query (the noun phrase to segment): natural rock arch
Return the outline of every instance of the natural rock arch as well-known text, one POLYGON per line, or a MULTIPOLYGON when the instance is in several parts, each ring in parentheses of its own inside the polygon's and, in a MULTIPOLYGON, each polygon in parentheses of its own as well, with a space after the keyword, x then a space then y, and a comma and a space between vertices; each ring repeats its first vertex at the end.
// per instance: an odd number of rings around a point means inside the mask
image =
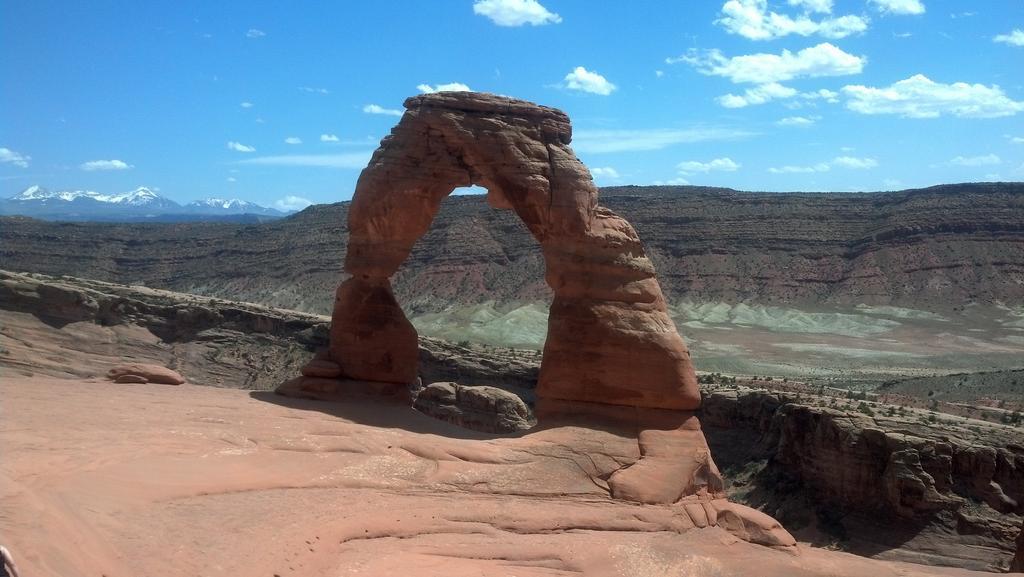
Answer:
POLYGON ((441 93, 406 99, 406 112, 361 173, 349 212, 349 245, 344 269, 352 276, 339 286, 332 319, 329 348, 303 368, 303 375, 277 388, 282 395, 334 399, 369 395, 409 402, 409 385, 417 379, 418 336, 396 301, 389 280, 430 225, 443 200, 454 188, 476 184, 487 188, 491 205, 515 210, 538 241, 546 262, 546 281, 554 292, 537 391, 537 416, 541 426, 575 425, 608 427, 637 438, 637 452, 629 463, 591 461, 591 481, 607 488, 611 497, 645 503, 681 503, 695 526, 723 523, 745 538, 773 544, 792 545, 792 537, 767 515, 725 501, 722 481, 694 412, 701 401, 688 351, 667 313, 665 300, 639 238, 628 222, 597 204, 597 190, 588 171, 570 149, 571 129, 568 117, 561 111, 510 98, 480 93, 441 93))
POLYGON ((597 203, 597 191, 590 174, 570 148, 571 130, 569 118, 559 110, 490 94, 448 92, 408 98, 402 119, 382 142, 358 180, 349 213, 349 245, 344 269, 352 276, 339 287, 332 320, 330 359, 341 367, 342 378, 404 386, 416 381, 418 349, 416 332, 395 299, 389 280, 429 227, 444 198, 456 187, 478 185, 486 188, 491 206, 514 209, 540 244, 546 263, 546 280, 554 293, 537 392, 541 400, 597 403, 633 407, 682 410, 696 409, 700 399, 689 354, 670 317, 652 264, 630 223, 597 203))

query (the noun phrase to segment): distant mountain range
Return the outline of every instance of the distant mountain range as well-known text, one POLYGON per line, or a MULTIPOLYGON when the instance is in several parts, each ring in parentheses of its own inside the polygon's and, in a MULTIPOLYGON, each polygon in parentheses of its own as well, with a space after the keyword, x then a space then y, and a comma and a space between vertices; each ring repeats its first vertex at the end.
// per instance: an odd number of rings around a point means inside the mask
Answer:
MULTIPOLYGON (((952 314, 979 303, 1020 311, 1019 329, 1024 327, 1024 183, 970 183, 886 193, 761 193, 699 187, 602 187, 600 203, 632 222, 655 266, 668 303, 748 303, 818 311, 830 306, 893 306, 952 314)), ((254 225, 187 223, 172 227, 144 227, 118 224, 84 225, 0 217, 0 269, 74 276, 188 292, 329 314, 345 260, 349 202, 310 207, 291 217, 254 225)), ((450 320, 460 309, 465 319, 499 318, 513 308, 550 299, 541 252, 526 226, 514 212, 491 209, 482 195, 449 197, 392 282, 394 293, 411 316, 443 312, 450 320)), ((528 330, 522 317, 509 318, 508 335, 528 330)), ((726 314, 711 307, 700 315, 726 314)))
POLYGON ((184 205, 179 204, 146 187, 140 187, 128 192, 117 194, 105 194, 86 190, 64 191, 51 191, 34 184, 13 197, 0 200, 0 215, 19 215, 49 220, 72 221, 138 222, 143 221, 157 222, 206 221, 260 221, 279 218, 291 214, 238 199, 209 198, 190 202, 184 205))

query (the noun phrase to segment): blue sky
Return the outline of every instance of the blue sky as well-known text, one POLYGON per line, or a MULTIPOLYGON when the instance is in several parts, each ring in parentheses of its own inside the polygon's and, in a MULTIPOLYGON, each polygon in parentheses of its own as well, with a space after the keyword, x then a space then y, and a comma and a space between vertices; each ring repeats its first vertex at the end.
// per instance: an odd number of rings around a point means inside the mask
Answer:
POLYGON ((396 121, 404 98, 443 85, 504 94, 562 108, 574 122, 574 146, 600 185, 686 183, 754 190, 880 190, 979 180, 1024 180, 1024 3, 1017 0, 725 0, 690 2, 600 2, 577 0, 483 0, 339 2, 119 2, 0 0, 0 196, 11 196, 30 185, 115 193, 146 185, 179 202, 206 197, 238 197, 267 205, 290 206, 347 200, 371 151, 396 121))

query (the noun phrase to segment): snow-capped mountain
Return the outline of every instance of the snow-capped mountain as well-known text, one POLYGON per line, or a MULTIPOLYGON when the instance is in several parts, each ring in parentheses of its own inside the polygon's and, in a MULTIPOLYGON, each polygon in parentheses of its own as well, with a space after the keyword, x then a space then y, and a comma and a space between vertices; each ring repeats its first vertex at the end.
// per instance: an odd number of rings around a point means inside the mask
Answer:
POLYGON ((151 221, 220 220, 257 220, 264 217, 281 217, 285 213, 238 199, 212 198, 194 201, 183 206, 144 186, 124 193, 108 194, 87 190, 50 191, 38 185, 34 185, 5 200, 0 200, 0 215, 19 215, 52 220, 151 221))
POLYGON ((160 195, 151 189, 143 186, 131 191, 119 194, 103 194, 93 191, 82 190, 68 191, 56 191, 52 192, 38 185, 33 185, 8 200, 15 201, 58 202, 72 202, 82 199, 86 199, 98 202, 128 206, 142 207, 143 206, 176 207, 180 205, 160 195))
POLYGON ((206 214, 253 214, 283 216, 287 213, 265 207, 240 199, 208 198, 205 199, 193 201, 185 205, 186 209, 193 212, 198 212, 206 214))

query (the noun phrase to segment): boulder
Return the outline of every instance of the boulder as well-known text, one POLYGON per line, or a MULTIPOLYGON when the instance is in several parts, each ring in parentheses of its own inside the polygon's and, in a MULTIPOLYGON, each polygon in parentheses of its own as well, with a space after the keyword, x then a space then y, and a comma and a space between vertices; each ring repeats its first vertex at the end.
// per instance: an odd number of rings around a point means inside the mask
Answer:
POLYGON ((148 382, 163 384, 178 385, 186 382, 184 378, 177 372, 168 368, 158 365, 137 363, 133 364, 120 365, 110 369, 107 374, 107 378, 119 382, 139 382, 137 381, 121 381, 120 378, 127 375, 143 378, 148 382))
POLYGON ((531 411, 524 401, 512 393, 492 386, 465 386, 452 382, 436 382, 428 385, 419 392, 414 402, 414 408, 425 414, 471 430, 493 433, 511 433, 532 428, 536 423, 531 411))

